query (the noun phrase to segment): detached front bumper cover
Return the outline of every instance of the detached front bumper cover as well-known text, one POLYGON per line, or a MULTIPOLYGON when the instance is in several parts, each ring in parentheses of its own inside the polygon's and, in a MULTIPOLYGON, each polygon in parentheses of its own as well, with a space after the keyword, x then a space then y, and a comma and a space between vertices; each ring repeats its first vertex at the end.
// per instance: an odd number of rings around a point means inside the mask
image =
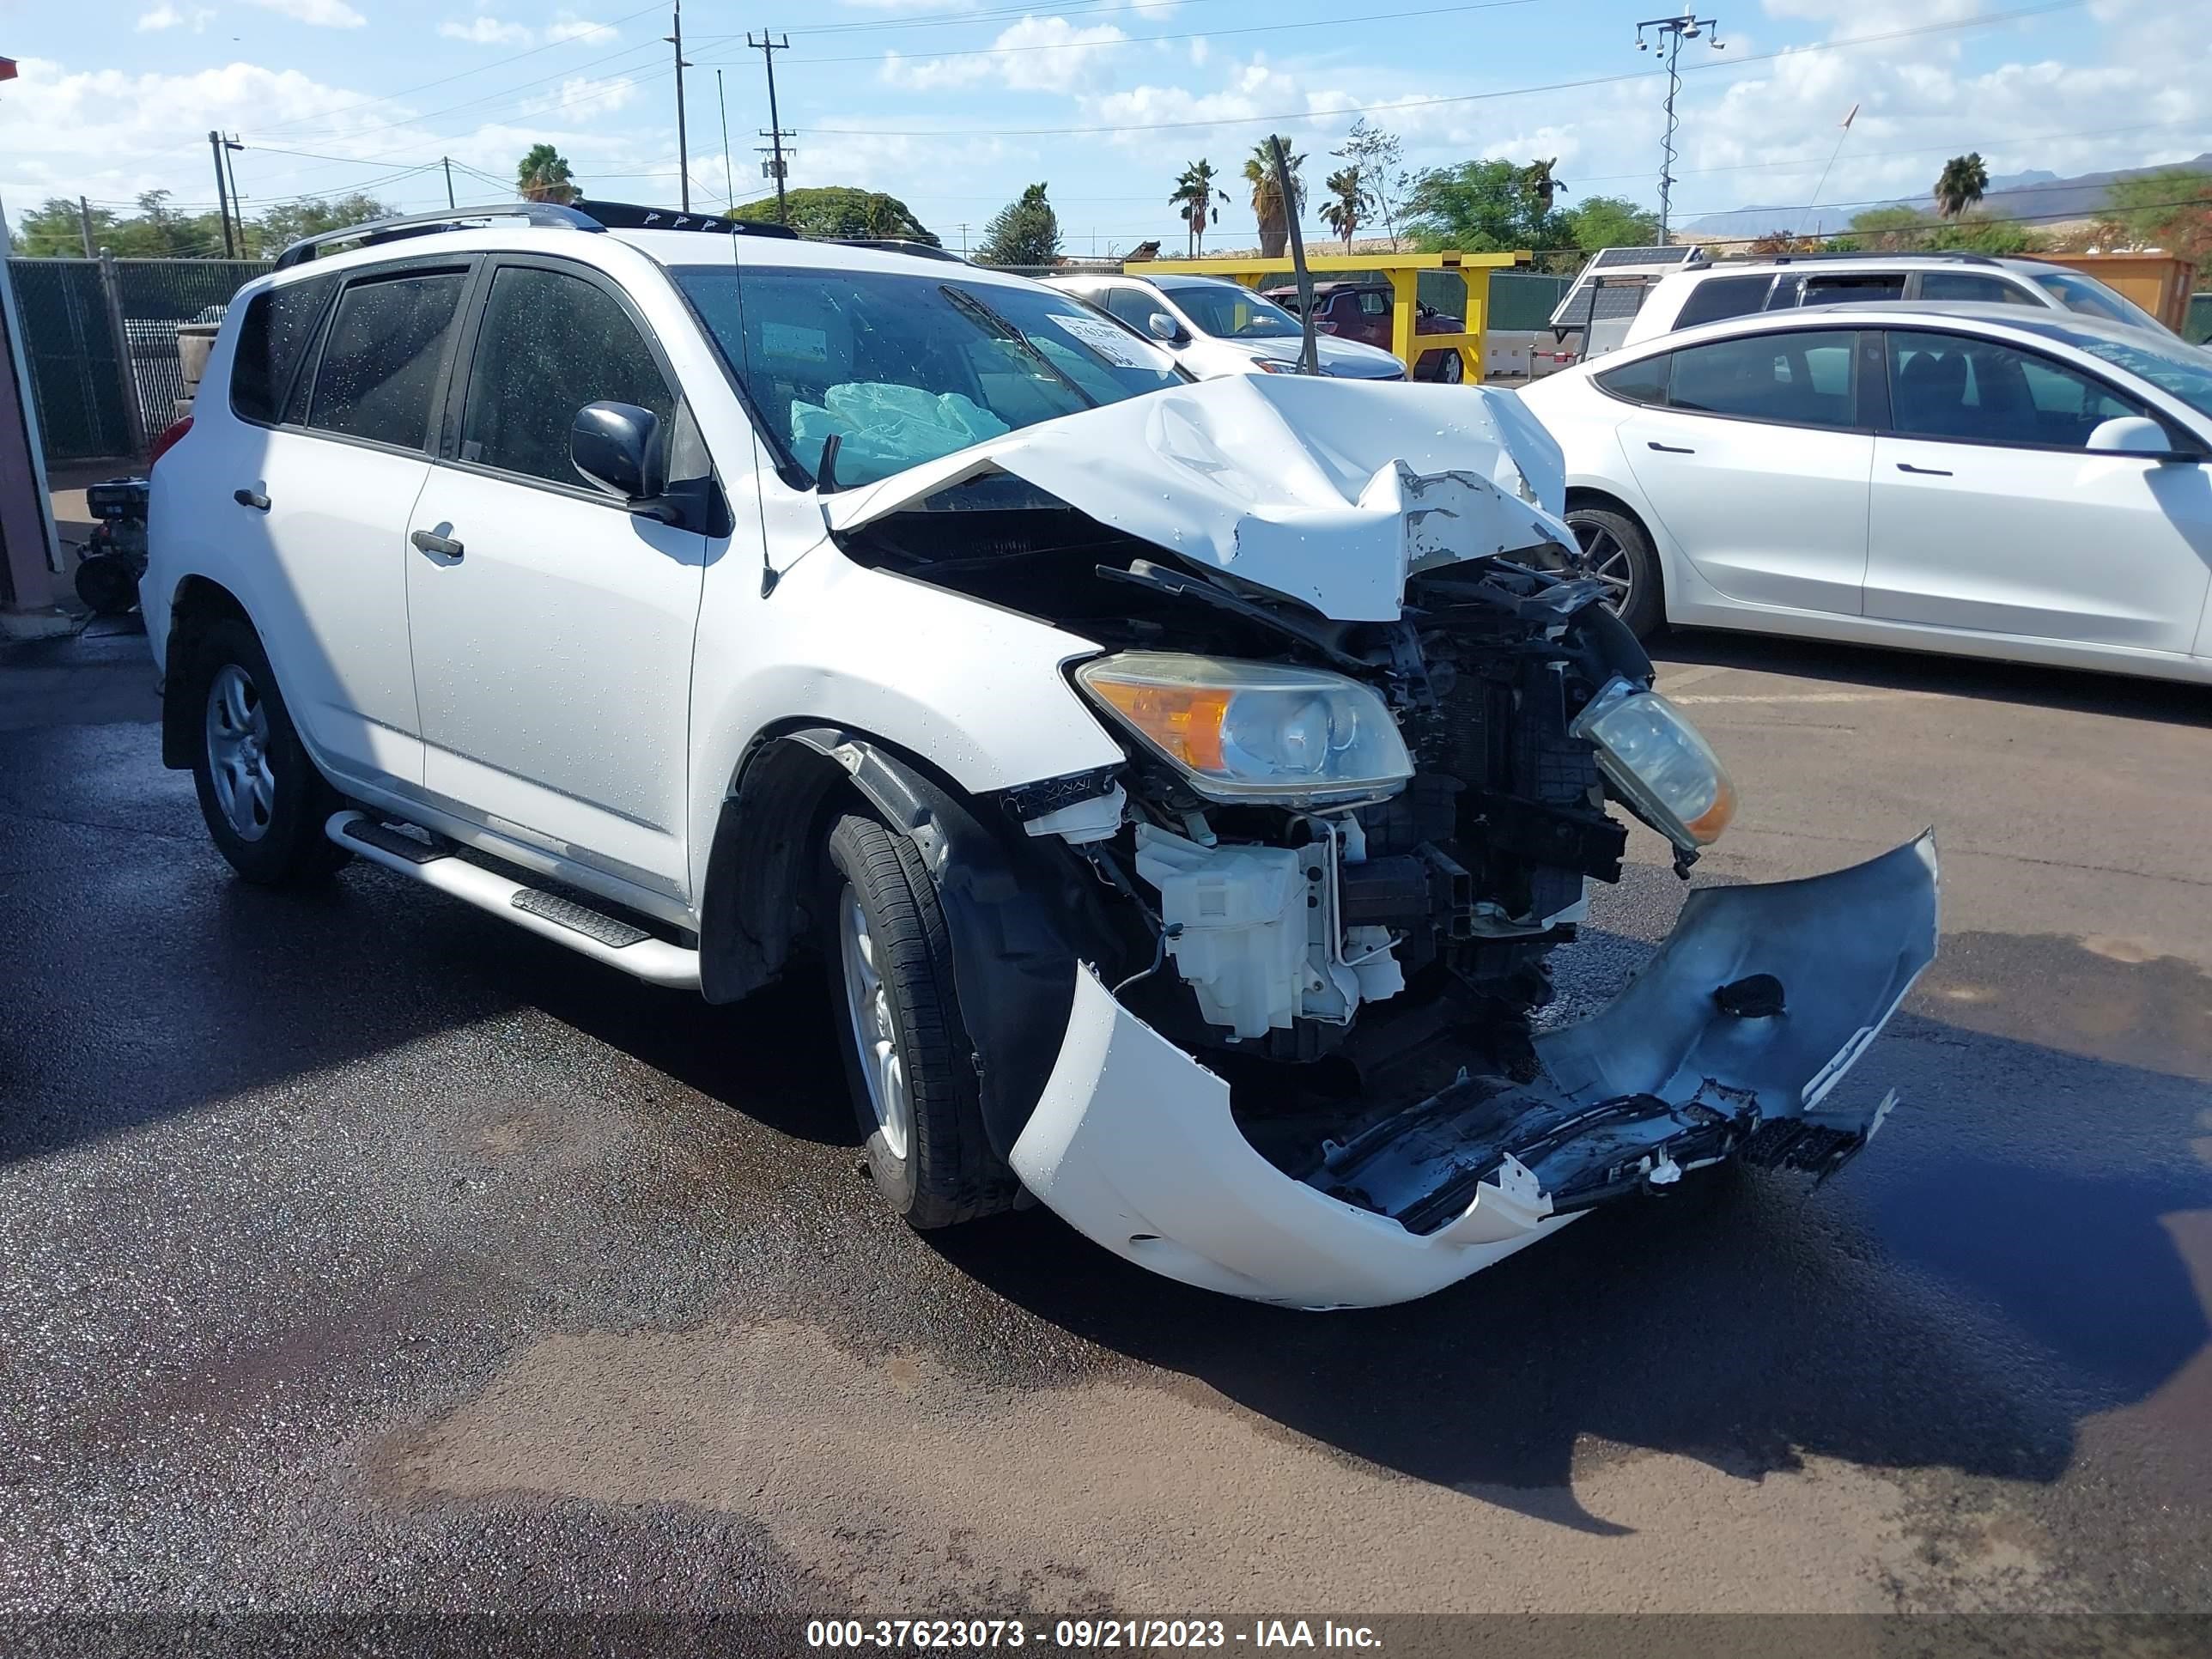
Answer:
POLYGON ((1505 1257, 1594 1205, 1731 1155, 1827 1173, 1865 1144, 1891 1103, 1833 1108, 1827 1102, 1936 954, 1937 865, 1931 833, 1858 866, 1805 880, 1692 891, 1672 935, 1613 1001, 1590 1019, 1539 1037, 1540 1076, 1524 1085, 1456 1084, 1333 1153, 1309 1182, 1283 1174, 1250 1146, 1232 1120, 1227 1085, 1121 1006, 1088 969, 1081 969, 1059 1060, 1011 1160, 1027 1188, 1068 1223, 1116 1255, 1193 1285, 1262 1301, 1312 1309, 1388 1304, 1425 1295, 1505 1257))

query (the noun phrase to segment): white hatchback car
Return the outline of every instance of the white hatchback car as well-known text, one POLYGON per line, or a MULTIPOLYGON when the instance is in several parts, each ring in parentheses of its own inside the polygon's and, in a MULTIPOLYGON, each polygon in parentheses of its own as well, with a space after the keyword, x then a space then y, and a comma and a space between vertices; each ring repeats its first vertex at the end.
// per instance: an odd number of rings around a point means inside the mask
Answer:
MULTIPOLYGON (((1047 278, 1049 284, 1073 292, 1166 347, 1187 370, 1202 379, 1231 374, 1299 373, 1303 350, 1303 325, 1297 314, 1233 281, 1201 276, 1112 276, 1079 275, 1047 278)), ((1403 380, 1405 366, 1388 350, 1322 333, 1316 335, 1316 357, 1324 375, 1361 380, 1403 380)))
POLYGON ((191 772, 215 844, 246 878, 291 884, 360 859, 617 969, 724 1003, 806 964, 834 1000, 854 1113, 880 1192, 917 1227, 1040 1200, 1108 1250, 1194 1285, 1304 1307, 1396 1302, 1455 1281, 1606 1202, 1728 1158, 1825 1173, 1864 1146, 1884 1108, 1835 1090, 1935 950, 1936 875, 1926 840, 1818 880, 1694 891, 1672 940, 1607 1010, 1536 1034, 1547 953, 1572 939, 1589 879, 1617 879, 1626 836, 1608 799, 1667 835, 1684 865, 1728 823, 1732 787, 1591 581, 1552 578, 1522 562, 1564 543, 1558 452, 1518 401, 1491 392, 1255 375, 1193 384, 1153 347, 1060 291, 952 261, 809 242, 719 220, 585 204, 386 222, 293 248, 228 311, 191 421, 155 461, 143 610, 164 680, 163 757, 191 772))
POLYGON ((2007 306, 1938 307, 1895 303, 1746 317, 1674 333, 1565 372, 1520 394, 1560 442, 1567 459, 1566 516, 1580 544, 1577 567, 1608 583, 1616 605, 1639 635, 1666 621, 2190 679, 2212 680, 2212 355, 2171 337, 2084 316, 2007 306))

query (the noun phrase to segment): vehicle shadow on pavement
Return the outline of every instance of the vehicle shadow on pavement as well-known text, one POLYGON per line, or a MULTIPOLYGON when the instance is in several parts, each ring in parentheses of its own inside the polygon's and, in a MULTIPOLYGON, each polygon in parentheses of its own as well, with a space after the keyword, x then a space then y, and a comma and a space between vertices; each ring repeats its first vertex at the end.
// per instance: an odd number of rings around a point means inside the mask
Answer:
MULTIPOLYGON (((1905 1099, 1867 1155, 1819 1190, 1780 1173, 1724 1169, 1677 1196, 1616 1205, 1441 1294, 1395 1309, 1317 1316, 1268 1309, 1169 1284, 1109 1255, 1044 1215, 1022 1215, 932 1237, 951 1261, 1037 1316, 1133 1358, 1190 1376, 1285 1428, 1401 1473, 1583 1531, 1620 1530, 1583 1510, 1571 1491, 1577 1462, 1629 1449, 1681 1454, 1753 1480, 1820 1456, 1885 1469, 1933 1468, 2048 1484, 2068 1468, 2083 1417, 2144 1401, 2190 1362, 2212 1333, 2197 1284, 2212 1284, 2212 1260, 2188 1262, 2166 1218, 2212 1207, 2212 1168, 2191 1148, 2212 1128, 2212 1092, 2200 1081, 1904 1012, 1845 1086, 1856 1091, 1899 1087, 1905 1099)), ((2064 939, 2006 940, 2032 951, 2051 986, 2181 975, 2192 982, 2133 999, 2144 1010, 2212 989, 2186 963, 2112 963, 2064 939)))
POLYGON ((2212 726, 2212 703, 2203 686, 2096 672, 1717 631, 1676 629, 1646 644, 1655 661, 1663 665, 1722 667, 1885 690, 2006 702, 2183 726, 2212 726))

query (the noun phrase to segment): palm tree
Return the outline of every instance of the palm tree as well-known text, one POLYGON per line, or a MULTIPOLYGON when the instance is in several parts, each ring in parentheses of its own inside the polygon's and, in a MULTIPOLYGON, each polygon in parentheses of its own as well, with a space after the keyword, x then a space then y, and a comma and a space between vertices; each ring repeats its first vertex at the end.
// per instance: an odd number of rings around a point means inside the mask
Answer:
POLYGON ((1187 228, 1187 252, 1202 252, 1203 235, 1209 221, 1218 223, 1218 213, 1216 198, 1224 203, 1231 200, 1228 193, 1216 185, 1218 175, 1210 161, 1203 159, 1188 164, 1177 179, 1176 188, 1169 199, 1170 205, 1178 206, 1187 228))
POLYGON ((1945 163, 1933 191, 1941 215, 1947 219, 1955 219, 1982 199, 1989 184, 1985 166, 1977 151, 1953 158, 1945 163))
POLYGON ((1346 255, 1351 253, 1354 233, 1364 216, 1373 210, 1373 198, 1363 185, 1358 167, 1350 166, 1329 175, 1324 183, 1330 198, 1320 210, 1322 220, 1341 238, 1346 255))
POLYGON ((1251 188, 1251 201, 1259 227, 1261 256, 1269 258, 1280 257, 1286 247, 1291 212, 1303 213, 1307 193, 1300 173, 1305 155, 1288 151, 1289 140, 1282 138, 1294 200, 1286 211, 1277 181, 1273 161, 1272 138, 1255 146, 1253 155, 1244 163, 1243 173, 1251 188))
POLYGON ((540 143, 533 145, 517 165, 517 192, 526 200, 568 204, 580 194, 570 173, 569 165, 551 143, 540 143))

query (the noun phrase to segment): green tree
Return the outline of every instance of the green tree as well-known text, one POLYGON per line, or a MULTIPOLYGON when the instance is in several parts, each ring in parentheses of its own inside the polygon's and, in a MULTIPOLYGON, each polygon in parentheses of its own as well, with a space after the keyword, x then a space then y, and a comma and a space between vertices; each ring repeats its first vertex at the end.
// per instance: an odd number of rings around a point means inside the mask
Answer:
POLYGON ((245 252, 250 257, 273 257, 292 243, 310 236, 397 216, 400 209, 364 193, 355 192, 334 199, 310 198, 271 206, 244 228, 246 233, 245 252))
MULTIPOLYGON (((78 206, 74 200, 50 197, 40 207, 21 216, 11 231, 11 252, 27 257, 81 257, 84 251, 78 206)), ((96 249, 106 231, 117 222, 116 214, 104 207, 90 209, 96 249)))
POLYGON ((1343 144, 1330 154, 1357 169, 1376 210, 1382 218, 1386 235, 1395 241, 1398 234, 1397 222, 1401 204, 1412 180, 1403 163, 1402 143, 1396 134, 1369 125, 1364 117, 1357 118, 1343 144))
POLYGON ((1322 208, 1322 218, 1341 240, 1346 254, 1350 254, 1354 234, 1363 217, 1373 209, 1373 200, 1363 184, 1358 168, 1352 165, 1332 173, 1324 182, 1330 197, 1322 208))
POLYGON ((1455 167, 1427 170, 1416 179, 1407 199, 1407 228, 1424 249, 1455 248, 1470 252, 1497 252, 1558 247, 1571 241, 1571 227, 1566 215, 1543 208, 1540 195, 1528 186, 1526 169, 1504 160, 1468 161, 1455 167))
POLYGON ((1168 204, 1177 208, 1187 228, 1187 251, 1193 253, 1202 252, 1203 235, 1209 222, 1218 222, 1218 202, 1229 202, 1231 197, 1217 185, 1218 174, 1211 161, 1202 159, 1188 164, 1177 180, 1168 204))
POLYGON ((1554 177, 1557 157, 1537 161, 1533 161, 1520 171, 1520 184, 1531 198, 1535 213, 1540 216, 1551 214, 1553 210, 1557 193, 1569 187, 1554 177))
POLYGON ((1835 251, 1892 252, 1906 251, 1924 246, 1924 239, 1937 222, 1921 210, 1903 205, 1870 209, 1855 215, 1850 222, 1850 237, 1833 239, 1829 246, 1835 251), (1835 245, 1847 239, 1851 245, 1848 249, 1835 245))
POLYGON ((1286 248, 1291 213, 1304 214, 1307 191, 1300 174, 1305 155, 1290 150, 1288 139, 1282 139, 1293 200, 1286 210, 1273 166, 1272 138, 1255 146, 1253 155, 1244 162, 1243 174, 1250 187, 1252 206, 1258 223, 1261 257, 1280 258, 1286 248))
POLYGON ((524 200, 563 204, 573 202, 580 193, 567 161, 550 143, 534 143, 517 164, 517 192, 524 200))
MULTIPOLYGON (((822 237, 918 241, 932 246, 942 246, 939 237, 924 227, 901 198, 853 186, 811 186, 788 190, 786 198, 788 225, 801 234, 822 237)), ((774 198, 738 206, 727 216, 744 222, 775 222, 778 215, 774 198)))
POLYGON ((1978 151, 1952 158, 1944 165, 1933 192, 1941 216, 1954 221, 1981 200, 1990 183, 1985 167, 1978 151))
POLYGON ((1060 234, 1056 214, 1047 198, 1047 184, 1040 183, 1027 186, 1018 198, 1000 210, 984 227, 982 238, 975 253, 978 261, 986 264, 1042 266, 1054 264, 1059 257, 1060 234))
POLYGON ((2189 169, 2171 169, 2113 184, 2107 192, 2107 209, 2126 240, 2139 246, 2160 247, 2197 263, 2202 270, 2212 266, 2212 173, 2189 169))
POLYGON ((1659 234, 1656 215, 1620 198, 1597 196, 1587 198, 1559 216, 1565 221, 1568 239, 1577 249, 1593 252, 1610 246, 1656 246, 1659 234))

